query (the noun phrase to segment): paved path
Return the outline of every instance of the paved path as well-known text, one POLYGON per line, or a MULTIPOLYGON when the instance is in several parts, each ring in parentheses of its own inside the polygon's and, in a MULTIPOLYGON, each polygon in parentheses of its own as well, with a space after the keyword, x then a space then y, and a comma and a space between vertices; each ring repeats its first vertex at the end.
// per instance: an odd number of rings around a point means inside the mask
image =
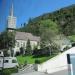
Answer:
POLYGON ((11 75, 68 75, 68 70, 66 70, 60 71, 55 73, 49 74, 42 72, 35 71, 33 68, 33 65, 27 65, 26 67, 21 70, 19 70, 19 72, 11 75))
POLYGON ((69 75, 68 72, 68 70, 64 70, 62 71, 60 71, 49 75, 69 75))
POLYGON ((12 74, 15 75, 68 75, 68 71, 66 70, 62 70, 64 71, 61 71, 51 74, 44 73, 35 71, 33 72, 27 72, 26 74, 26 72, 22 74, 12 74))
POLYGON ((50 75, 45 73, 34 71, 36 72, 32 72, 23 74, 21 75, 50 75))
POLYGON ((25 75, 68 75, 68 71, 66 70, 62 70, 64 71, 57 72, 52 74, 48 74, 40 72, 33 72, 22 74, 25 75))

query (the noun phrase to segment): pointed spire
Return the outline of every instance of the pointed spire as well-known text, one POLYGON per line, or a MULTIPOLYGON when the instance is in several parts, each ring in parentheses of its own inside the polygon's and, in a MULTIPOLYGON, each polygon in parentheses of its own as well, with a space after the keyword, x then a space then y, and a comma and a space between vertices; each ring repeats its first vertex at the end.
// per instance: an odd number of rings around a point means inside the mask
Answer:
POLYGON ((12 2, 10 12, 10 16, 13 16, 13 0, 12 2))

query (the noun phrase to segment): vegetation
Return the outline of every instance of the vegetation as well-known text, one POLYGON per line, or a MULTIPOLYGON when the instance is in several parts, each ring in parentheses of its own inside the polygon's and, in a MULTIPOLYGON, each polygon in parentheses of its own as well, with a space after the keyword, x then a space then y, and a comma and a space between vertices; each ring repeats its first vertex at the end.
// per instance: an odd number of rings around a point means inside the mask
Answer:
POLYGON ((37 60, 38 60, 42 63, 51 58, 55 56, 56 55, 51 55, 53 56, 47 56, 39 57, 27 56, 17 56, 17 59, 20 65, 24 65, 26 61, 27 63, 28 64, 34 64, 36 59, 37 60))
MULTIPOLYGON (((20 49, 20 55, 24 55, 25 51, 25 50, 22 46, 20 49)), ((15 54, 18 55, 19 55, 19 53, 15 54)))
POLYGON ((0 75, 11 75, 13 73, 17 73, 18 71, 18 69, 16 68, 11 68, 9 69, 3 69, 3 71, 0 70, 0 75))
POLYGON ((17 30, 21 31, 28 32, 41 37, 41 44, 42 48, 48 45, 49 44, 50 44, 55 47, 56 45, 57 47, 58 49, 58 45, 54 43, 53 39, 52 41, 53 37, 57 37, 55 36, 58 35, 62 34, 66 36, 73 36, 69 38, 72 40, 70 41, 74 41, 74 36, 71 35, 75 35, 75 28, 74 30, 75 26, 75 5, 71 5, 73 6, 66 7, 59 10, 55 11, 51 13, 47 13, 40 16, 32 19, 30 17, 28 24, 24 23, 23 27, 17 30))
MULTIPOLYGON (((71 36, 69 35, 74 35, 75 33, 75 28, 74 30, 75 26, 75 5, 71 5, 73 6, 66 7, 51 13, 44 14, 40 16, 33 19, 29 19, 29 20, 28 24, 25 24, 24 22, 24 27, 19 29, 22 31, 25 31, 30 32, 36 35, 40 35, 39 28, 41 24, 41 21, 44 21, 49 19, 58 25, 60 32, 63 33, 63 34, 69 36, 67 35, 71 36)), ((54 28, 56 28, 55 26, 54 28)))
POLYGON ((15 33, 14 32, 10 32, 7 31, 3 32, 0 36, 0 49, 4 49, 4 48, 8 49, 10 47, 14 47, 15 43, 15 33))
POLYGON ((70 42, 75 42, 75 35, 70 35, 72 36, 68 36, 68 38, 72 41, 70 42))
POLYGON ((26 45, 26 49, 25 54, 28 55, 32 55, 32 51, 31 46, 29 38, 26 45))
POLYGON ((5 49, 4 53, 5 51, 4 56, 8 55, 7 53, 7 49, 8 51, 10 48, 11 52, 11 56, 13 56, 13 52, 12 47, 16 46, 15 45, 15 32, 11 32, 5 31, 1 33, 0 36, 0 49, 5 49))

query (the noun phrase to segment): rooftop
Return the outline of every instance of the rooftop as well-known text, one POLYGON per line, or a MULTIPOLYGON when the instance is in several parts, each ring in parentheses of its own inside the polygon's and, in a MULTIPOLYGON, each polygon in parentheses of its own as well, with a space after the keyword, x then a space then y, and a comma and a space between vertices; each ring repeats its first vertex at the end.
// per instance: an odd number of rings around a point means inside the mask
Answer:
POLYGON ((15 39, 18 40, 23 40, 27 41, 28 39, 32 41, 36 41, 39 42, 40 41, 40 37, 32 35, 31 33, 23 32, 16 32, 15 39))

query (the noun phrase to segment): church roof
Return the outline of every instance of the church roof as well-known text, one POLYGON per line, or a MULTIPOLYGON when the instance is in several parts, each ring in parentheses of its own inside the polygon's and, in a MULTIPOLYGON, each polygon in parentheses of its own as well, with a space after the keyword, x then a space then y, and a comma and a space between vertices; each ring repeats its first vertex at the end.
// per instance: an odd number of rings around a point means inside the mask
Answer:
POLYGON ((40 37, 35 36, 30 33, 24 32, 16 32, 15 39, 18 40, 23 40, 27 41, 29 39, 31 41, 35 41, 39 42, 40 41, 40 37))

